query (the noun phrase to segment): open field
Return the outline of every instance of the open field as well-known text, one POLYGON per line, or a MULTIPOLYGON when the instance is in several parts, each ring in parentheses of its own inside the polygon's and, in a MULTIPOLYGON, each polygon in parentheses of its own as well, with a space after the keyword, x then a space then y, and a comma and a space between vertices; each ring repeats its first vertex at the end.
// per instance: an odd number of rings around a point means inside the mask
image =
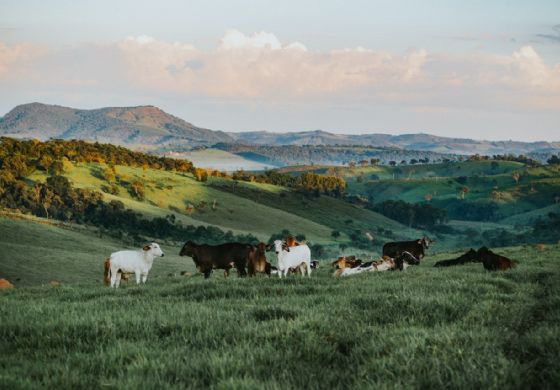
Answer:
POLYGON ((308 279, 293 276, 287 279, 260 277, 252 279, 224 278, 216 271, 208 281, 199 276, 178 277, 179 270, 192 270, 192 259, 177 257, 178 247, 161 244, 167 256, 156 261, 146 285, 138 287, 131 283, 114 292, 101 284, 101 257, 123 244, 93 235, 29 222, 0 219, 2 250, 0 277, 22 278, 16 289, 0 291, 0 388, 202 388, 422 388, 556 388, 560 380, 560 270, 558 263, 560 248, 548 245, 541 253, 530 247, 503 248, 497 251, 519 261, 517 269, 488 274, 479 263, 447 269, 432 268, 434 261, 456 254, 428 255, 421 265, 402 272, 366 274, 344 279, 334 279, 325 264, 308 279), (16 244, 18 232, 36 234, 23 246, 16 244), (52 278, 63 282, 59 287, 51 287, 47 282, 52 278))

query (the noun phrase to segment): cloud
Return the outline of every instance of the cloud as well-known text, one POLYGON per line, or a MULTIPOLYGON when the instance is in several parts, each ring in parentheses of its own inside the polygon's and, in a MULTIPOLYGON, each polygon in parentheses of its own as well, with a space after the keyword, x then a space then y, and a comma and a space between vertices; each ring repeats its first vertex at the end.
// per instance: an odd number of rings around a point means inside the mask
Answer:
POLYGON ((552 27, 553 33, 549 34, 537 34, 537 37, 544 39, 547 41, 554 43, 560 43, 560 24, 558 24, 552 27))
POLYGON ((38 56, 40 56, 43 51, 41 48, 27 44, 18 44, 10 46, 0 42, 0 80, 3 78, 9 78, 14 75, 20 73, 21 68, 27 66, 30 61, 38 56))
POLYGON ((307 101, 335 101, 343 104, 355 102, 378 105, 407 105, 425 110, 433 106, 438 113, 443 107, 477 107, 481 109, 506 109, 517 110, 521 107, 536 109, 558 110, 560 99, 560 64, 548 65, 533 47, 524 45, 509 55, 481 53, 430 53, 422 49, 412 49, 403 53, 371 50, 363 47, 337 49, 326 52, 310 51, 300 42, 283 43, 274 34, 262 31, 247 35, 237 30, 228 30, 213 50, 201 50, 188 43, 162 41, 146 35, 128 37, 118 42, 104 45, 87 44, 41 50, 23 45, 8 46, 0 43, 0 84, 9 82, 13 85, 29 85, 46 90, 59 90, 77 94, 84 92, 128 95, 163 96, 168 95, 188 97, 238 100, 249 99, 272 102, 289 102, 295 99, 307 101))

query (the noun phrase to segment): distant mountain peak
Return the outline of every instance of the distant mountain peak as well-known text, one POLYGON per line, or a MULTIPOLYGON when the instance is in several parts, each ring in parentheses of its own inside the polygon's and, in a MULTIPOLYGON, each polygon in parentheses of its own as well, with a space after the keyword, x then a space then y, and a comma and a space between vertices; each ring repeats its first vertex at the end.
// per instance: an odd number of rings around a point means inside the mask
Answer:
POLYGON ((211 144, 219 142, 232 142, 233 138, 224 133, 197 127, 152 105, 148 105, 128 107, 108 107, 96 109, 78 109, 34 102, 20 105, 16 107, 0 119, 0 134, 22 138, 35 138, 43 140, 51 138, 69 139, 73 138, 105 142, 122 145, 138 145, 159 146, 167 144, 184 145, 190 145, 211 144))

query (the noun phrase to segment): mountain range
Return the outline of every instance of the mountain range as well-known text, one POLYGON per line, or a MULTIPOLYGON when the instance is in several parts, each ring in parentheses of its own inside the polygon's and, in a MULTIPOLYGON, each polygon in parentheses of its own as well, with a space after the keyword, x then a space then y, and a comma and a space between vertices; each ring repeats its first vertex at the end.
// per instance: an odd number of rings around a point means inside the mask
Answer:
POLYGON ((217 143, 239 143, 261 145, 350 145, 371 146, 433 152, 448 154, 483 155, 506 154, 554 154, 560 152, 560 142, 487 141, 464 138, 448 138, 423 133, 395 135, 385 134, 336 134, 320 130, 297 132, 276 133, 264 131, 239 133, 216 131, 196 126, 182 119, 167 113, 155 106, 114 107, 86 110, 39 103, 31 103, 17 106, 0 119, 0 135, 18 138, 33 138, 44 140, 51 138, 78 139, 116 144, 131 147, 154 149, 164 147, 168 150, 175 147, 181 149, 202 146, 211 146, 217 143))

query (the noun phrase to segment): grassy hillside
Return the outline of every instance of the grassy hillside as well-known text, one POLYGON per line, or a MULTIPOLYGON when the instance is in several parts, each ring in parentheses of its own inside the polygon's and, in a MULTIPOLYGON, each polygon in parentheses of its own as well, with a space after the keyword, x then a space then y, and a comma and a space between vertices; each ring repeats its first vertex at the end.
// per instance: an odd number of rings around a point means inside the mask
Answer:
MULTIPOLYGON (((103 260, 114 251, 124 249, 136 249, 132 244, 112 239, 106 236, 101 236, 97 230, 74 225, 63 227, 59 224, 39 218, 12 219, 0 215, 0 242, 3 248, 3 254, 0 263, 0 278, 6 278, 18 286, 26 286, 44 284, 54 281, 71 284, 82 283, 97 285, 102 283, 103 260)), ((153 270, 150 274, 150 279, 163 277, 170 273, 178 273, 183 270, 195 271, 191 258, 180 258, 178 255, 180 248, 177 244, 164 242, 162 246, 165 254, 164 258, 156 259, 153 270)))
POLYGON ((506 248, 498 251, 520 261, 516 270, 488 274, 479 263, 447 269, 432 268, 433 262, 452 254, 429 256, 422 264, 402 272, 367 274, 345 279, 332 279, 330 269, 323 267, 313 273, 311 279, 289 278, 224 279, 216 274, 209 281, 199 277, 167 277, 165 273, 183 269, 183 262, 173 258, 171 248, 163 247, 170 256, 156 262, 147 284, 139 287, 130 284, 115 292, 101 285, 97 271, 102 254, 111 250, 116 243, 41 224, 18 231, 26 222, 0 221, 0 241, 4 247, 21 234, 37 233, 38 240, 24 256, 12 257, 23 249, 15 245, 8 246, 10 257, 2 257, 2 269, 11 269, 24 275, 33 275, 34 283, 42 281, 41 271, 64 282, 60 287, 39 286, 0 291, 0 348, 0 388, 66 388, 70 387, 167 388, 524 388, 554 389, 560 381, 560 326, 560 271, 556 263, 560 247, 547 247, 543 253, 527 247, 506 248), (56 267, 59 261, 74 267, 56 267))
MULTIPOLYGON (((395 237, 413 237, 422 236, 421 232, 406 227, 381 215, 350 204, 345 201, 326 196, 310 198, 283 187, 258 183, 234 182, 229 179, 210 177, 207 182, 199 182, 191 175, 155 170, 117 166, 116 171, 119 180, 119 195, 105 195, 107 199, 117 199, 123 201, 126 206, 149 216, 163 216, 174 213, 178 219, 187 224, 211 224, 236 233, 250 233, 265 241, 273 234, 288 228, 293 234, 305 234, 306 238, 315 243, 334 245, 348 239, 347 235, 357 230, 376 232, 378 227, 392 231, 395 237), (140 180, 145 185, 145 201, 139 201, 131 196, 128 190, 130 182, 140 180), (331 233, 334 229, 343 233, 338 240, 333 240, 331 233), (194 206, 190 212, 186 210, 189 205, 194 206)), ((65 175, 70 179, 75 187, 99 190, 109 185, 103 176, 104 165, 94 164, 80 164, 70 169, 65 175)), ((43 172, 36 171, 29 179, 43 181, 47 178, 43 172)), ((381 235, 379 241, 389 238, 381 235)))
POLYGON ((492 203, 496 210, 493 222, 501 221, 506 224, 529 223, 536 216, 546 215, 549 210, 553 210, 560 196, 560 172, 558 166, 549 166, 530 168, 521 163, 510 161, 466 161, 441 164, 409 165, 393 167, 383 166, 349 168, 350 167, 302 167, 284 168, 284 172, 298 174, 309 169, 317 173, 339 175, 346 180, 349 194, 357 194, 367 197, 373 204, 389 200, 401 200, 411 203, 425 202, 426 196, 430 196, 432 204, 438 207, 445 208, 456 206, 459 201, 482 203, 492 203), (462 198, 459 189, 467 186, 468 192, 462 198), (519 174, 518 181, 514 180, 514 174, 519 174))

